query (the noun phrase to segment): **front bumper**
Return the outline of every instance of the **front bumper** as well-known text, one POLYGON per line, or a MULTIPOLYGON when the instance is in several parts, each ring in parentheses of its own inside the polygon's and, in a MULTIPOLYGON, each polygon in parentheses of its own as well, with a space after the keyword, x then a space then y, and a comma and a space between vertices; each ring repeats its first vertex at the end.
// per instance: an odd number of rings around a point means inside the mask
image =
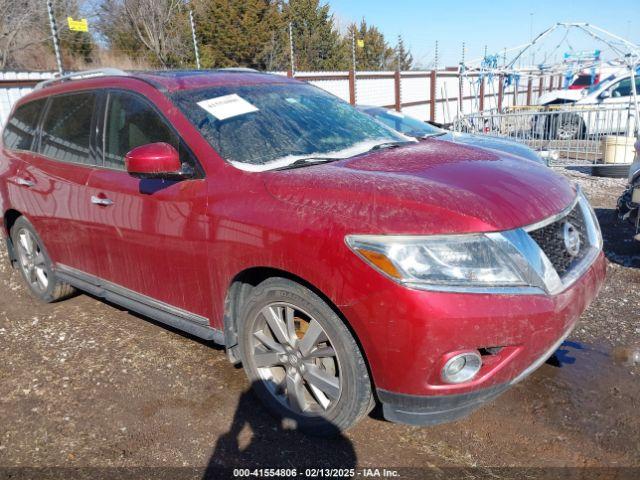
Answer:
POLYGON ((543 363, 571 331, 580 316, 600 290, 606 271, 606 260, 601 252, 584 274, 565 290, 555 295, 535 294, 477 294, 412 290, 401 286, 392 286, 342 308, 347 319, 356 324, 368 324, 370 329, 376 328, 378 335, 371 338, 360 336, 385 415, 390 420, 415 424, 432 424, 450 421, 465 415, 503 392, 543 363), (459 384, 446 384, 441 379, 442 359, 451 352, 489 348, 502 347, 496 355, 483 356, 483 367, 473 380, 459 384))
POLYGON ((511 387, 532 373, 551 357, 573 330, 575 322, 557 341, 534 362, 508 383, 468 393, 440 396, 425 397, 399 394, 378 389, 378 397, 383 404, 383 414, 386 419, 393 422, 424 426, 451 422, 466 416, 486 403, 496 398, 511 387))

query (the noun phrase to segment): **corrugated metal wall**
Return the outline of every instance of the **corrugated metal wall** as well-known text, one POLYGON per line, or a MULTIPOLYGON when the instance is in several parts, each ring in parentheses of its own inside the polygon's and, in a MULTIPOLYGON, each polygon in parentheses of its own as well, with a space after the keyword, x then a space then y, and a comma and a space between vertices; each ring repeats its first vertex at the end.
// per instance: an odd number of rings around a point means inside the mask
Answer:
POLYGON ((40 81, 53 77, 53 72, 13 72, 9 71, 3 72, 0 71, 0 127, 4 125, 14 103, 22 96, 30 92, 34 88, 28 84, 34 81, 40 81))

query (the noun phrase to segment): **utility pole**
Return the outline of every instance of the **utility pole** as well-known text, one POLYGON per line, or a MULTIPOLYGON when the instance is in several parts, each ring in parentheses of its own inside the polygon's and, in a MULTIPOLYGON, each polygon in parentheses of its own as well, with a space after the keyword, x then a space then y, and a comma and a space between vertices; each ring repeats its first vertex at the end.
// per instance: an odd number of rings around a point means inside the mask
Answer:
POLYGON ((61 55, 60 51, 58 31, 57 28, 53 11, 53 6, 51 0, 46 1, 47 6, 49 19, 53 42, 55 55, 59 74, 62 75, 63 73, 63 69, 61 55))
POLYGON ((289 22, 289 27, 290 59, 290 65, 291 75, 295 77, 295 69, 294 52, 293 37, 292 22, 289 22))
POLYGON ((195 24, 193 14, 193 12, 190 8, 189 15, 192 34, 192 38, 195 56, 196 64, 197 69, 200 70, 201 68, 199 51, 197 41, 195 29, 195 24))

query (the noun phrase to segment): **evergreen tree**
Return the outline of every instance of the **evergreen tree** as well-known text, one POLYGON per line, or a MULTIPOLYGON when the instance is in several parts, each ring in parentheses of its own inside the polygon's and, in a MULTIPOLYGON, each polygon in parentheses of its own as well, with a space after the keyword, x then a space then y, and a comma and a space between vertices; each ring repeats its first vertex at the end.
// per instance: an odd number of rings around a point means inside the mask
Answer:
POLYGON ((413 57, 409 50, 405 48, 403 40, 399 34, 398 38, 398 42, 396 48, 396 68, 402 71, 411 70, 413 65, 413 57))
MULTIPOLYGON (((292 22, 295 65, 296 70, 307 70, 312 71, 345 69, 347 61, 340 36, 335 27, 334 20, 328 4, 320 4, 319 0, 291 0, 283 5, 283 15, 286 23, 292 22)), ((287 30, 284 35, 289 35, 287 30)))
POLYGON ((355 24, 351 24, 343 41, 344 45, 344 49, 348 52, 347 56, 349 60, 348 64, 348 68, 352 68, 352 47, 353 41, 352 37, 355 31, 356 48, 355 46, 356 60, 356 68, 359 70, 383 70, 388 68, 393 62, 395 58, 394 50, 389 46, 385 39, 383 34, 374 26, 369 26, 363 18, 359 26, 355 24))
POLYGON ((275 66, 273 52, 281 50, 282 19, 276 3, 268 0, 202 0, 197 4, 196 11, 197 36, 201 47, 202 64, 204 68, 241 66, 262 69, 270 69, 275 66))

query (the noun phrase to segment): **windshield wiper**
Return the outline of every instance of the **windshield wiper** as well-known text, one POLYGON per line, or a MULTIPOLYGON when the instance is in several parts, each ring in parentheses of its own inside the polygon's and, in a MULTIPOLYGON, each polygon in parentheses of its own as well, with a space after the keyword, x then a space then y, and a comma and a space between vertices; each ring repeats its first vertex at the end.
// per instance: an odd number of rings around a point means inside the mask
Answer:
POLYGON ((285 166, 272 169, 274 171, 292 169, 313 165, 319 164, 326 163, 339 160, 343 160, 342 158, 326 157, 307 157, 296 160, 292 163, 285 166))
POLYGON ((442 136, 447 134, 447 132, 443 131, 444 132, 440 132, 430 133, 426 134, 420 137, 420 139, 424 139, 442 136))
POLYGON ((374 146, 367 151, 370 152, 382 149, 391 148, 395 148, 403 145, 415 143, 414 141, 408 140, 404 140, 400 141, 393 141, 381 143, 374 146))

